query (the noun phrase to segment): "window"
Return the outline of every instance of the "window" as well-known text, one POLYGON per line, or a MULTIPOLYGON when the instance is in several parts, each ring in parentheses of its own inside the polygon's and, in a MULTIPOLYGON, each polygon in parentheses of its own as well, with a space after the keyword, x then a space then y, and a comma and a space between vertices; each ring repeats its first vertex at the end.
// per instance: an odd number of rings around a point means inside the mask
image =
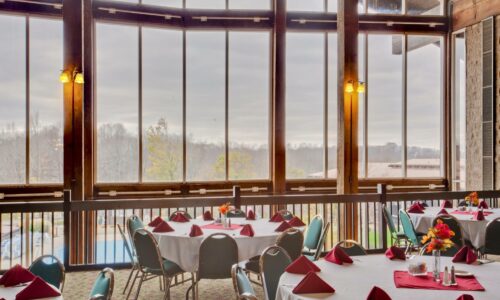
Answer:
POLYGON ((466 174, 465 170, 466 162, 466 63, 465 40, 465 32, 461 32, 453 35, 453 79, 452 83, 453 109, 453 135, 454 146, 452 150, 452 183, 453 190, 466 190, 466 174))
POLYGON ((0 58, 0 79, 0 105, 10 109, 0 111, 0 184, 23 184, 62 183, 63 177, 62 166, 63 160, 62 131, 63 114, 62 87, 58 80, 59 73, 62 68, 62 27, 60 21, 38 18, 0 15, 0 38, 9 42, 2 46, 0 58), (28 29, 30 35, 25 35, 28 29), (29 77, 29 84, 25 81, 29 77), (30 165, 26 166, 28 160, 30 165))
MULTIPOLYGON (((324 0, 310 0, 306 1, 302 0, 287 0, 287 10, 290 11, 324 11, 325 9, 325 5, 324 0)), ((330 0, 331 3, 332 0, 330 0)))
POLYGON ((338 59, 337 53, 338 49, 337 40, 337 33, 330 33, 328 36, 328 158, 327 156, 328 163, 327 178, 337 178, 337 157, 338 121, 338 76, 337 78, 338 70, 338 59))

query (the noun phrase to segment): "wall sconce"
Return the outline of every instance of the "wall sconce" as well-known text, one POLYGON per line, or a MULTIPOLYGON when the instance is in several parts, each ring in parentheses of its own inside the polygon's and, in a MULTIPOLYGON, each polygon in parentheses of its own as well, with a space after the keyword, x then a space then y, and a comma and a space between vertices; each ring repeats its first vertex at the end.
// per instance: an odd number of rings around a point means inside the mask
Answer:
POLYGON ((60 75, 59 78, 60 82, 64 84, 64 83, 68 83, 72 81, 75 83, 82 84, 84 83, 84 80, 83 73, 79 72, 78 73, 75 69, 73 72, 71 77, 71 73, 69 71, 65 71, 63 70, 60 75))
POLYGON ((83 84, 84 82, 84 80, 83 73, 79 72, 77 73, 76 74, 74 78, 74 82, 78 84, 83 84))
POLYGON ((69 72, 65 71, 62 71, 59 77, 59 81, 62 83, 66 83, 70 82, 71 79, 70 76, 69 72))
POLYGON ((358 84, 357 88, 357 92, 360 93, 365 93, 365 83, 361 81, 358 84))
POLYGON ((354 90, 353 83, 352 81, 348 81, 348 82, 345 87, 345 92, 350 93, 352 93, 354 90))

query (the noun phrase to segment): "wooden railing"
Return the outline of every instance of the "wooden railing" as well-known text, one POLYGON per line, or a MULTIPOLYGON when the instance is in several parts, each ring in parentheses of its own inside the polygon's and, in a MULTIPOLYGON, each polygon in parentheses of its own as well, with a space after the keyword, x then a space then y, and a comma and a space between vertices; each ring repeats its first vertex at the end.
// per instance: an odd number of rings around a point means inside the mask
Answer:
MULTIPOLYGON (((23 202, 0 202, 0 269, 4 270, 17 263, 28 265, 38 256, 45 254, 52 254, 60 258, 69 270, 100 268, 104 265, 128 266, 129 262, 117 225, 125 226, 126 218, 133 214, 139 215, 145 223, 159 215, 166 217, 176 210, 181 209, 188 211, 192 216, 199 216, 207 209, 215 213, 220 204, 230 202, 244 210, 251 208, 262 218, 268 218, 279 208, 286 208, 299 217, 307 224, 317 213, 330 223, 330 230, 324 248, 329 249, 340 239, 345 228, 343 221, 343 205, 349 203, 356 206, 358 216, 356 224, 351 224, 357 235, 359 242, 370 252, 383 252, 392 241, 382 214, 382 204, 386 204, 391 212, 395 223, 399 225, 398 210, 407 208, 412 201, 424 201, 431 206, 438 206, 440 200, 445 199, 457 202, 465 197, 469 192, 437 192, 387 193, 385 185, 379 185, 378 193, 345 195, 325 194, 246 195, 242 195, 239 187, 235 186, 231 196, 209 197, 186 197, 157 199, 107 199, 87 201, 71 201, 70 191, 64 191, 64 200, 45 199, 23 202)), ((479 197, 488 201, 491 207, 498 207, 499 191, 479 191, 479 197)))

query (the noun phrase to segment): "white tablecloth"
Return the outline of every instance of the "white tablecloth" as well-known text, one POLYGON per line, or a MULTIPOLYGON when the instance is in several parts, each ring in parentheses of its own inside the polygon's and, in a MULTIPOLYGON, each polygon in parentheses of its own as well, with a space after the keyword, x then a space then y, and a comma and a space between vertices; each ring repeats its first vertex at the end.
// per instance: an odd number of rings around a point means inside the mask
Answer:
POLYGON ((189 233, 192 225, 195 224, 201 226, 212 223, 214 221, 205 221, 197 219, 184 223, 172 222, 168 222, 175 231, 167 233, 153 233, 158 242, 161 253, 163 257, 176 263, 186 272, 193 272, 197 270, 199 257, 199 250, 202 240, 209 235, 216 233, 225 233, 233 237, 238 245, 239 261, 245 260, 257 255, 260 255, 264 249, 271 245, 275 244, 277 236, 281 233, 274 231, 281 223, 269 222, 268 218, 251 221, 241 218, 231 218, 232 224, 251 224, 255 233, 254 237, 240 236, 240 229, 230 230, 222 230, 206 229, 202 228, 204 235, 197 237, 189 237, 189 233))
MULTIPOLYGON (((477 248, 484 246, 485 240, 485 231, 488 221, 492 220, 500 216, 500 209, 488 209, 485 211, 490 211, 494 213, 486 216, 484 221, 478 221, 472 220, 472 215, 456 214, 451 213, 457 209, 451 208, 447 209, 448 213, 457 218, 462 228, 464 238, 470 240, 473 246, 477 248)), ((432 228, 432 222, 441 208, 435 207, 427 207, 424 214, 409 214, 412 221, 417 232, 426 233, 431 226, 432 228)))
MULTIPOLYGON (((293 288, 305 275, 285 273, 281 276, 277 293, 276 300, 293 300, 320 299, 343 300, 355 300, 366 299, 373 286, 378 286, 387 292, 393 300, 454 300, 459 296, 465 293, 473 296, 475 300, 489 300, 500 299, 500 284, 498 284, 498 277, 500 273, 500 263, 492 263, 481 265, 454 264, 457 270, 464 270, 474 273, 480 284, 486 289, 482 292, 414 289, 396 288, 393 278, 393 270, 406 270, 409 262, 397 260, 391 261, 383 255, 370 255, 368 256, 353 257, 354 261, 353 265, 338 265, 322 260, 315 262, 321 270, 318 275, 337 291, 333 294, 322 294, 296 295, 292 293, 293 288)), ((451 266, 451 258, 442 257, 441 267, 451 266)), ((415 258, 427 262, 429 268, 431 266, 432 256, 415 258)))
MULTIPOLYGON (((27 286, 23 286, 11 287, 7 288, 2 285, 0 285, 0 299, 3 298, 7 300, 15 300, 16 295, 27 286)), ((63 300, 63 296, 62 295, 58 297, 46 298, 41 298, 38 300, 63 300)))

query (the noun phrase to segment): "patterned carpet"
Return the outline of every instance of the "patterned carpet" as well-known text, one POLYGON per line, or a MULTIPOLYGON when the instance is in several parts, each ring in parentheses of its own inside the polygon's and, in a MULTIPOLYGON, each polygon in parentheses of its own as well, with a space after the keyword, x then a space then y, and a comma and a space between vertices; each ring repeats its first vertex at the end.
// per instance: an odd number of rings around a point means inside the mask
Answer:
MULTIPOLYGON (((65 284, 63 294, 65 300, 85 300, 87 299, 95 279, 98 273, 97 271, 89 271, 87 272, 74 272, 66 274, 65 284)), ((199 300, 216 300, 235 299, 235 294, 231 279, 226 280, 201 280, 199 288, 199 300)), ((141 289, 139 299, 145 299, 150 300, 159 299, 163 299, 163 293, 159 288, 159 282, 156 278, 152 280, 144 283, 141 289)), ((115 270, 115 286, 112 299, 126 299, 126 295, 123 295, 122 292, 129 274, 129 270, 115 270)), ((178 300, 185 299, 185 293, 191 283, 185 283, 171 289, 171 300, 178 300)), ((263 291, 260 286, 254 285, 254 288, 260 300, 263 299, 263 291)), ((130 298, 133 299, 133 293, 130 298)))

